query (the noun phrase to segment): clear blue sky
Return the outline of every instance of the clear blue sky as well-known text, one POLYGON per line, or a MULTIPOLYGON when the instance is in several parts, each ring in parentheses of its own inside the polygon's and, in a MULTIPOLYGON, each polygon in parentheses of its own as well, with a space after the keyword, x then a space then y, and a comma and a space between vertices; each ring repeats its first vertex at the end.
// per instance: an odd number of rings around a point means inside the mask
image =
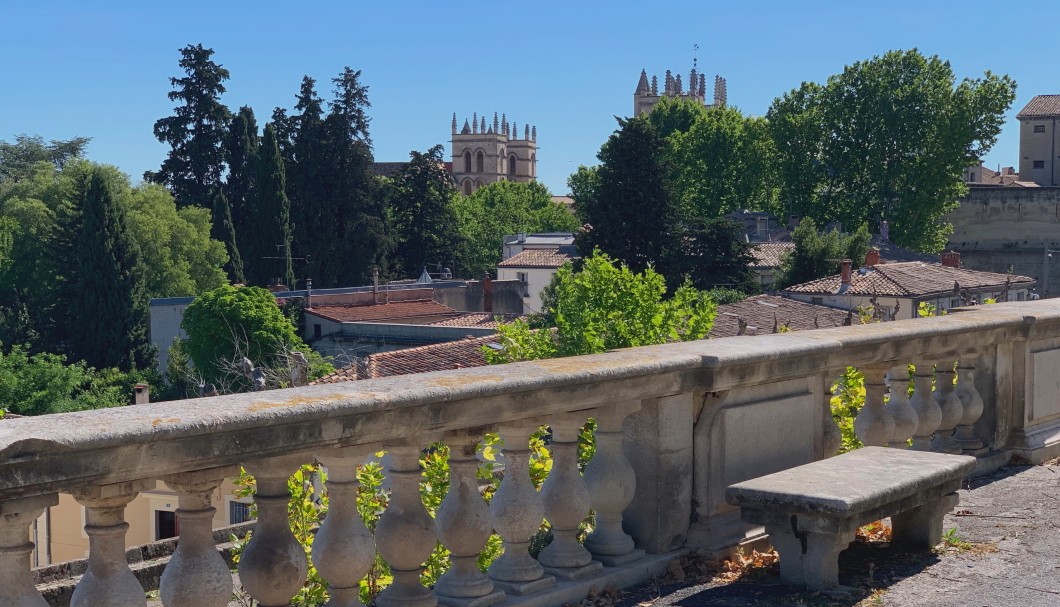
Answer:
POLYGON ((445 142, 448 157, 451 114, 504 112, 517 123, 538 125, 540 179, 556 194, 566 193, 566 177, 580 164, 594 164, 598 148, 615 126, 613 115, 628 115, 640 69, 661 75, 667 68, 686 75, 691 66, 693 44, 699 44, 699 70, 727 77, 729 102, 750 114, 763 114, 775 97, 807 80, 821 81, 851 62, 890 50, 915 47, 950 61, 958 77, 976 76, 987 70, 1011 75, 1019 83, 1018 94, 998 144, 986 159, 987 166, 1017 165, 1018 135, 1015 113, 1035 94, 1060 93, 1060 2, 891 1, 886 3, 841 1, 763 2, 557 2, 391 1, 299 2, 64 2, 3 0, 0 6, 0 140, 25 132, 49 138, 93 137, 87 155, 96 161, 117 165, 137 181, 145 169, 157 169, 168 150, 152 136, 153 121, 172 112, 168 78, 178 74, 179 47, 202 42, 232 74, 223 101, 233 109, 249 104, 263 121, 275 106, 290 107, 304 73, 318 79, 323 97, 330 97, 330 79, 347 65, 360 70, 369 88, 371 127, 377 161, 405 160, 409 151, 445 142))

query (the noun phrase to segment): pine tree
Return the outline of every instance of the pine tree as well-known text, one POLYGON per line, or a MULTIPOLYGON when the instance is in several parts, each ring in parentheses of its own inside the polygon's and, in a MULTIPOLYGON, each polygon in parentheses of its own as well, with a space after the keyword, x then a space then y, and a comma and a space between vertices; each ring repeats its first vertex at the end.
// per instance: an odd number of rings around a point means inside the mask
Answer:
POLYGON ((407 277, 415 277, 427 266, 433 266, 442 262, 450 265, 458 246, 459 235, 457 229, 458 223, 454 207, 455 192, 451 176, 444 166, 443 146, 436 145, 424 153, 411 151, 411 161, 403 167, 389 187, 390 215, 393 219, 395 232, 394 269, 407 277))
POLYGON ((73 270, 70 308, 78 312, 70 324, 69 344, 73 360, 84 360, 91 366, 99 368, 117 367, 124 371, 150 368, 154 363, 155 353, 149 338, 149 307, 144 270, 139 251, 127 228, 125 213, 103 171, 95 167, 82 182, 80 189, 81 220, 76 242, 75 266, 73 270))
POLYGON ((229 127, 225 148, 225 158, 228 168, 228 175, 224 190, 231 209, 232 223, 237 239, 242 240, 246 237, 247 219, 250 213, 249 205, 253 202, 260 142, 257 125, 253 110, 245 105, 232 120, 229 127))
POLYGON ((285 170, 273 125, 269 123, 265 128, 260 151, 257 175, 257 196, 250 215, 249 241, 244 247, 246 254, 244 260, 245 274, 249 283, 255 285, 266 285, 270 279, 280 277, 290 289, 296 288, 291 253, 291 242, 290 203, 287 196, 285 170))
POLYGON ((212 238, 224 243, 229 259, 225 269, 231 282, 236 283, 245 283, 243 263, 237 244, 237 238, 230 205, 223 191, 218 191, 217 199, 213 204, 212 229, 212 238))
POLYGON ((211 204, 220 185, 224 167, 223 147, 231 113, 219 100, 225 90, 223 82, 229 79, 229 71, 210 59, 214 51, 199 44, 187 46, 180 50, 182 57, 179 64, 187 76, 169 78, 174 90, 168 93, 169 100, 181 103, 174 110, 174 115, 159 119, 154 126, 154 134, 159 141, 170 145, 171 149, 159 172, 144 176, 164 184, 172 190, 178 206, 196 205, 205 206, 211 204))

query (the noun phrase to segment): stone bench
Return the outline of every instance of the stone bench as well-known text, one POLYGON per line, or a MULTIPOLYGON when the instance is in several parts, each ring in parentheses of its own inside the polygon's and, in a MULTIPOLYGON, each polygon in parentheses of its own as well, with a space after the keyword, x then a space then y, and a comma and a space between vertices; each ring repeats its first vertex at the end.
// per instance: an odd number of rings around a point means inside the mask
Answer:
POLYGON ((929 549, 941 541, 943 516, 957 504, 962 479, 974 470, 975 458, 880 447, 868 447, 729 486, 726 492, 727 502, 740 506, 743 521, 764 526, 780 556, 780 572, 783 580, 815 589, 838 586, 838 554, 850 544, 859 526, 891 516, 894 540, 914 543, 929 549))

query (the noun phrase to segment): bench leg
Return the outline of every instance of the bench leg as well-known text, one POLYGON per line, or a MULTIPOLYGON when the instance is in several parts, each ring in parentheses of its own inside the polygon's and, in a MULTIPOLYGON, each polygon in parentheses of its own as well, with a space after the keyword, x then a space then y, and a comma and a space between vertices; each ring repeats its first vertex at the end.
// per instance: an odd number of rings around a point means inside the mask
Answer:
POLYGON ((943 530, 943 519, 946 514, 952 511, 959 501, 958 493, 951 493, 900 514, 892 517, 893 540, 897 542, 909 543, 925 549, 931 549, 941 541, 943 530))
POLYGON ((796 585, 803 585, 813 590, 838 586, 838 556, 854 539, 854 531, 835 534, 824 534, 809 532, 796 532, 791 524, 786 525, 767 525, 766 529, 773 547, 779 552, 780 576, 785 582, 796 585))

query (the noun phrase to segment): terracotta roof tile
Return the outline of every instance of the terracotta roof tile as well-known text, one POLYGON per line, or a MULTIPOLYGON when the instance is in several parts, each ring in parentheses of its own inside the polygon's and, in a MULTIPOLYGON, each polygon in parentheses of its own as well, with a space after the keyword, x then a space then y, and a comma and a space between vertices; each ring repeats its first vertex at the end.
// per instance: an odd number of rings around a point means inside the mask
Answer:
POLYGON ((1034 97, 1017 115, 1017 119, 1034 118, 1060 117, 1060 95, 1054 94, 1050 95, 1039 95, 1034 97))
POLYGON ((747 323, 744 335, 759 335, 772 333, 774 324, 787 326, 791 331, 797 331, 841 326, 847 317, 847 313, 832 307, 801 302, 777 296, 760 295, 751 297, 737 303, 720 305, 714 324, 709 334, 711 338, 729 337, 739 335, 739 319, 747 323))
POLYGON ((488 328, 496 328, 498 323, 498 318, 502 322, 509 323, 524 316, 519 314, 468 313, 451 318, 439 321, 429 323, 429 325, 434 326, 467 327, 488 328))
POLYGON ((354 363, 312 382, 314 384, 335 383, 360 379, 369 379, 410 374, 484 366, 486 362, 481 348, 489 343, 498 341, 496 334, 482 337, 466 338, 461 340, 368 355, 358 367, 358 363, 354 363))
POLYGON ((751 252, 755 260, 751 267, 767 268, 780 267, 783 255, 794 250, 794 242, 770 242, 768 243, 761 243, 752 245, 751 252))
POLYGON ((499 263, 497 267, 516 268, 558 268, 568 261, 577 258, 577 254, 573 246, 562 246, 557 249, 526 249, 499 263))
MULTIPOLYGON (((1029 277, 971 270, 921 262, 884 263, 870 268, 863 268, 853 272, 848 294, 869 296, 876 295, 911 297, 951 292, 956 282, 962 289, 1001 288, 1009 281, 1014 285, 1034 283, 1035 279, 1029 277)), ((788 287, 785 292, 833 295, 839 292, 841 284, 840 274, 788 287)))
POLYGON ((428 316, 451 317, 458 314, 454 309, 439 303, 431 299, 418 299, 420 300, 399 301, 382 304, 356 305, 336 305, 316 306, 305 309, 307 313, 338 322, 364 322, 394 320, 428 316))

